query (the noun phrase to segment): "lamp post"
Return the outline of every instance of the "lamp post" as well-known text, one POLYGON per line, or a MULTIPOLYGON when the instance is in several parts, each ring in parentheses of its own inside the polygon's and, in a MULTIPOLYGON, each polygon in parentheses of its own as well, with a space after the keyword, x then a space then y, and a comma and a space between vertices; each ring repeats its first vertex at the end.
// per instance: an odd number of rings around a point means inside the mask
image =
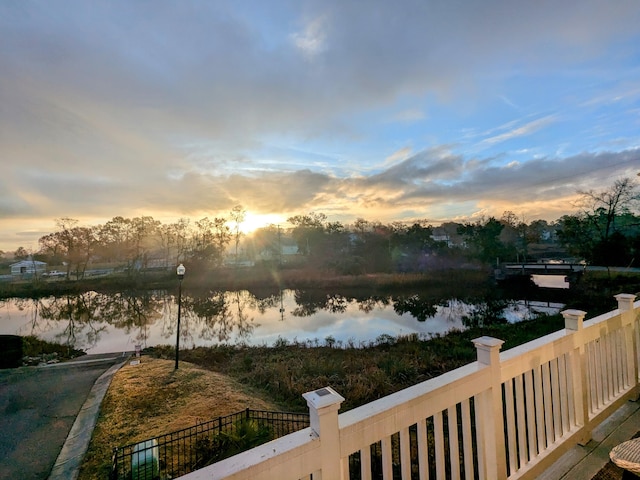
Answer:
POLYGON ((176 272, 179 280, 178 305, 177 327, 176 340, 175 365, 175 370, 179 369, 178 368, 179 356, 179 342, 180 330, 181 308, 181 287, 184 276, 186 270, 183 264, 180 264, 177 268, 176 272))

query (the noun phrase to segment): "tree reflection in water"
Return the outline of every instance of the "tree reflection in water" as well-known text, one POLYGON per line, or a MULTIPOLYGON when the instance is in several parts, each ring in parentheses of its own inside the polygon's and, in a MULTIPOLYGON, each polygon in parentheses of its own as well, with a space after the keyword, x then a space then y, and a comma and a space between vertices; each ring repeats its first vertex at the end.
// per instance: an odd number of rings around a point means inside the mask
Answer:
POLYGON ((391 297, 371 296, 371 297, 363 299, 359 302, 359 309, 365 313, 369 313, 378 308, 384 308, 389 305, 391 301, 391 297))
POLYGON ((423 322, 437 313, 437 305, 421 300, 418 294, 406 297, 402 296, 393 298, 394 307, 394 311, 400 315, 407 313, 409 313, 415 317, 418 321, 423 322))
POLYGON ((50 302, 46 303, 38 301, 39 311, 39 317, 57 324, 63 324, 67 322, 65 328, 56 335, 56 340, 73 348, 82 348, 86 345, 94 345, 100 340, 100 334, 107 329, 107 325, 100 325, 97 312, 100 308, 100 303, 93 292, 87 292, 82 294, 68 295, 53 298, 50 302), (78 340, 81 334, 85 339, 78 340))
MULTIPOLYGON (((287 320, 281 328, 296 329, 298 324, 294 319, 312 316, 323 311, 338 316, 346 312, 348 318, 367 317, 388 318, 388 314, 378 315, 373 310, 386 311, 393 309, 394 314, 406 318, 400 325, 412 328, 409 323, 412 317, 421 323, 437 315, 438 321, 454 325, 469 312, 470 301, 434 298, 422 293, 390 296, 365 294, 353 294, 349 296, 318 290, 281 291, 277 290, 254 292, 244 291, 210 291, 203 295, 182 294, 183 321, 179 337, 188 345, 231 342, 240 343, 249 342, 259 324, 254 320, 257 315, 266 322, 287 320), (291 317, 286 319, 283 298, 287 299, 287 309, 291 317)), ((0 303, 0 327, 5 328, 2 332, 51 338, 75 348, 89 349, 100 343, 103 336, 119 330, 118 343, 113 351, 117 351, 125 340, 130 351, 135 343, 145 347, 161 343, 175 336, 177 321, 177 299, 167 291, 153 291, 124 292, 108 294, 93 292, 40 299, 9 299, 0 303), (13 320, 11 315, 25 317, 15 332, 3 327, 13 320)), ((329 325, 326 315, 320 324, 306 323, 308 332, 329 325)), ((267 328, 268 334, 277 335, 277 329, 269 322, 267 328)))
POLYGON ((321 310, 325 310, 333 314, 344 313, 350 301, 345 297, 338 294, 329 294, 324 292, 312 291, 296 290, 294 296, 297 306, 292 312, 294 316, 301 317, 311 316, 321 310))
POLYGON ((127 292, 108 295, 98 294, 102 305, 99 320, 124 331, 134 343, 146 347, 150 328, 159 320, 164 318, 169 307, 165 291, 146 291, 144 292, 127 292))
POLYGON ((418 294, 406 296, 392 296, 384 297, 375 295, 363 297, 347 297, 337 294, 328 294, 323 292, 295 290, 295 297, 297 305, 292 314, 299 317, 311 316, 320 310, 324 310, 334 314, 344 313, 350 304, 357 303, 359 310, 367 314, 378 308, 383 308, 391 304, 395 312, 400 315, 409 313, 419 321, 423 322, 437 314, 437 306, 448 307, 448 300, 440 299, 436 300, 422 297, 418 294))
MULTIPOLYGON (((199 328, 200 332, 199 338, 207 340, 216 340, 220 342, 228 342, 235 328, 236 334, 241 340, 249 337, 255 327, 253 320, 246 312, 247 307, 252 305, 254 298, 247 291, 237 291, 235 292, 212 292, 206 297, 189 297, 186 303, 183 299, 183 307, 189 317, 186 328, 189 331, 199 328)), ((184 330, 181 335, 184 336, 184 330)))

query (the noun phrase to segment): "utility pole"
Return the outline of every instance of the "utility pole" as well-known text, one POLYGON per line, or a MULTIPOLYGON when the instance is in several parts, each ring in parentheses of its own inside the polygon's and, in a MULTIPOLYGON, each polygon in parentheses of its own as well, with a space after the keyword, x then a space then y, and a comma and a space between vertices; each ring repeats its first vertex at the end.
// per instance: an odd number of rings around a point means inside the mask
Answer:
POLYGON ((279 265, 281 268, 282 264, 282 252, 281 235, 281 231, 279 223, 277 226, 278 234, 278 251, 279 265))

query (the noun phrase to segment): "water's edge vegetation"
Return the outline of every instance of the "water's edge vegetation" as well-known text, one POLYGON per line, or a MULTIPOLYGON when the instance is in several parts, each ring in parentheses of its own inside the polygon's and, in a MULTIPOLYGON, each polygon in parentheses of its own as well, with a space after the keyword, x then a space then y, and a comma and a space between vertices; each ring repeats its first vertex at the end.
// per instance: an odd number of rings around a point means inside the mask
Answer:
MULTIPOLYGON (((244 384, 256 388, 288 409, 303 411, 307 408, 301 393, 330 385, 346 397, 342 409, 353 408, 420 382, 440 375, 476 359, 476 352, 472 340, 484 335, 492 336, 504 340, 503 351, 564 328, 564 320, 561 314, 540 316, 534 319, 512 324, 506 323, 487 324, 424 339, 415 334, 396 338, 383 336, 368 345, 347 345, 337 349, 329 337, 317 346, 309 346, 308 342, 288 342, 283 340, 272 347, 263 346, 229 345, 198 347, 181 352, 181 359, 230 376, 244 384)), ((587 319, 617 307, 613 295, 620 293, 640 293, 640 275, 598 273, 587 275, 569 291, 561 292, 544 291, 546 295, 561 294, 568 308, 576 308, 587 311, 587 319)), ((440 283, 466 288, 482 288, 486 296, 496 288, 482 272, 456 271, 450 276, 441 274, 440 283)), ((172 346, 157 346, 151 354, 163 358, 173 358, 175 351, 172 346)), ((411 282, 421 281, 433 286, 437 279, 429 276, 420 280, 412 277, 411 282)), ((384 289, 398 284, 395 276, 393 282, 384 283, 384 289)), ((341 290, 335 283, 332 289, 341 290)))
MULTIPOLYGON (((244 383, 264 390, 266 394, 290 408, 304 408, 301 393, 330 384, 338 388, 348 400, 345 406, 354 407, 445 372, 475 359, 475 351, 471 340, 485 334, 504 339, 506 349, 563 328, 562 315, 544 315, 532 320, 515 324, 486 321, 465 330, 427 339, 414 335, 396 338, 382 336, 367 345, 347 345, 337 348, 330 336, 315 343, 279 341, 273 346, 222 345, 189 349, 180 353, 182 359, 231 376, 244 383)), ((500 290, 501 295, 509 295, 494 285, 485 270, 456 270, 427 273, 336 277, 322 275, 321 271, 314 276, 297 276, 295 271, 246 273, 240 270, 212 273, 184 280, 184 289, 207 292, 217 287, 228 289, 242 288, 252 291, 267 291, 279 288, 293 288, 344 293, 366 289, 370 294, 417 288, 436 294, 441 291, 453 296, 473 293, 475 297, 490 297, 500 290)), ((566 292, 544 290, 544 296, 560 296, 568 308, 578 308, 588 312, 587 318, 615 308, 614 294, 640 292, 640 275, 609 274, 586 274, 579 283, 566 292)), ((113 292, 136 288, 175 288, 175 277, 165 274, 134 279, 114 277, 74 282, 67 281, 25 285, 15 284, 3 288, 3 294, 30 296, 61 294, 64 290, 113 292)), ((155 355, 171 359, 175 354, 172 346, 158 346, 153 349, 155 355)), ((540 289, 518 286, 517 295, 534 296, 540 289)))
MULTIPOLYGON (((333 386, 347 399, 343 408, 352 408, 433 377, 474 360, 476 353, 471 340, 487 334, 505 340, 504 350, 564 328, 562 315, 542 315, 535 319, 513 324, 487 322, 482 325, 427 339, 412 335, 397 338, 382 336, 366 345, 344 345, 338 349, 330 336, 313 345, 308 342, 280 341, 273 346, 222 345, 181 350, 181 359, 230 376, 243 383, 259 389, 288 409, 302 410, 306 408, 301 393, 328 385, 333 386)), ((456 270, 428 275, 386 275, 347 277, 335 277, 297 278, 293 275, 269 276, 271 280, 255 275, 243 278, 236 271, 233 277, 204 278, 185 280, 185 289, 212 289, 216 285, 250 290, 289 287, 344 292, 365 287, 371 291, 385 291, 417 287, 430 290, 474 291, 474 295, 489 295, 497 289, 485 272, 473 270, 456 270)), ((587 318, 615 308, 614 294, 640 292, 640 275, 626 275, 588 274, 568 292, 543 292, 562 296, 567 307, 588 311, 587 318)), ((88 280, 72 287, 116 291, 128 284, 120 279, 100 279, 99 285, 88 280)), ((176 352, 172 346, 156 346, 148 352, 162 358, 173 358, 176 352)), ((158 275, 154 282, 169 288, 176 279, 158 275)), ((526 294, 533 295, 536 290, 529 289, 526 294)), ((144 286, 149 289, 152 282, 145 282, 144 286)), ((73 284, 77 282, 59 282, 73 284)))
MULTIPOLYGON (((216 269, 199 272, 190 272, 184 277, 183 289, 196 293, 212 290, 231 290, 266 291, 282 289, 327 290, 333 291, 354 289, 386 292, 404 288, 422 287, 429 288, 491 288, 489 270, 478 268, 437 270, 424 273, 382 273, 358 275, 337 275, 327 271, 300 269, 279 269, 254 267, 250 269, 216 269)), ((144 272, 135 275, 117 274, 102 277, 86 278, 77 281, 64 279, 52 280, 36 279, 8 282, 0 282, 0 298, 36 298, 45 296, 84 292, 92 290, 105 293, 132 290, 142 290, 165 289, 169 291, 178 289, 175 271, 166 271, 144 272)))
MULTIPOLYGON (((268 399, 284 411, 308 411, 302 393, 329 385, 346 398, 340 410, 346 411, 447 372, 475 360, 477 353, 471 340, 486 335, 505 340, 503 351, 564 328, 564 318, 558 313, 516 323, 490 323, 425 339, 417 335, 394 337, 382 335, 367 344, 343 344, 339 349, 330 336, 315 343, 280 340, 274 346, 222 345, 181 349, 180 360, 226 376, 255 393, 256 398, 268 399)), ((223 288, 235 287, 255 291, 267 291, 284 286, 343 293, 360 290, 365 286, 371 291, 389 292, 416 288, 447 292, 453 287, 458 291, 476 295, 494 295, 497 288, 483 271, 453 271, 427 275, 404 275, 347 277, 343 278, 305 278, 297 283, 283 275, 272 283, 255 276, 248 282, 228 282, 220 277, 214 282, 191 278, 184 288, 208 290, 213 288, 214 283, 223 288)), ((517 287, 517 294, 553 296, 561 297, 567 308, 576 308, 587 311, 587 319, 617 307, 613 295, 620 293, 640 293, 640 275, 588 274, 570 290, 561 292, 517 287)), ((153 420, 166 407, 154 397, 138 392, 136 407, 129 414, 153 420)), ((93 459, 90 470, 103 473, 109 470, 112 444, 93 444, 86 459, 93 459)), ((144 355, 173 360, 176 354, 173 346, 161 345, 145 350, 144 355)), ((65 346, 52 346, 33 338, 28 340, 30 355, 38 355, 39 349, 64 353, 65 346)), ((102 289, 94 283, 85 283, 81 288, 115 292, 123 288, 123 284, 114 280, 109 286, 101 279, 102 289)), ((170 390, 177 373, 186 371, 184 367, 158 380, 163 391, 170 390)), ((169 289, 175 286, 175 278, 157 278, 157 284, 169 289)), ((189 402, 190 391, 180 391, 181 401, 189 402)), ((131 438, 121 438, 117 444, 130 443, 131 438)), ((143 282, 144 288, 150 288, 151 282, 143 282)), ((211 419, 217 414, 212 410, 211 419)))
MULTIPOLYGON (((552 315, 516 324, 506 324, 451 332, 446 335, 436 335, 429 339, 422 339, 416 334, 398 337, 382 336, 367 345, 347 345, 337 349, 328 337, 317 346, 310 346, 305 342, 280 342, 273 346, 221 345, 206 347, 198 347, 180 352, 180 359, 229 376, 242 383, 263 392, 265 396, 281 404, 285 410, 306 411, 306 403, 301 394, 329 385, 346 398, 342 409, 347 410, 369 402, 474 361, 477 353, 471 340, 487 334, 505 340, 505 350, 565 327, 562 315, 552 315)), ((170 346, 157 346, 148 352, 155 357, 173 359, 176 351, 170 346)))

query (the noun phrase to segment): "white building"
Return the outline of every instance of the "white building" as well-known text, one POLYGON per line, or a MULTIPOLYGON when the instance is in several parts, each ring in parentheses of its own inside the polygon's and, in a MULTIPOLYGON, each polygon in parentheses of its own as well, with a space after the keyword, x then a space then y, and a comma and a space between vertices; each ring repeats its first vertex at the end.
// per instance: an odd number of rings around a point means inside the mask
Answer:
POLYGON ((34 274, 43 274, 46 270, 47 264, 44 262, 29 259, 20 261, 11 265, 10 266, 12 276, 16 276, 34 274))
MULTIPOLYGON (((298 249, 297 245, 280 245, 280 260, 285 263, 286 263, 288 257, 292 257, 298 255, 298 249)), ((260 260, 265 261, 270 261, 278 259, 278 252, 268 249, 263 249, 258 255, 260 260)))

